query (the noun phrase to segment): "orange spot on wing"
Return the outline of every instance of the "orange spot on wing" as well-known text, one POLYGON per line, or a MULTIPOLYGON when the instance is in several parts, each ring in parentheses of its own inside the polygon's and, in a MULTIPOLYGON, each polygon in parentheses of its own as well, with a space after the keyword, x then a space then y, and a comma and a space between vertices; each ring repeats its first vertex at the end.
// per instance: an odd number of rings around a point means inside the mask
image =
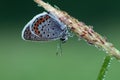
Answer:
POLYGON ((35 34, 39 35, 40 33, 40 31, 39 30, 35 30, 35 34))
POLYGON ((33 30, 35 33, 35 34, 39 34, 38 30, 39 22, 37 21, 34 25, 33 30))
POLYGON ((47 15, 45 16, 45 20, 49 19, 51 17, 47 15))
POLYGON ((41 21, 44 22, 46 20, 43 18, 41 18, 41 21))
POLYGON ((38 20, 38 24, 41 24, 42 23, 40 19, 38 20))
POLYGON ((47 15, 43 18, 43 17, 39 19, 38 18, 38 22, 37 20, 36 23, 34 25, 33 30, 35 33, 35 34, 39 35, 40 33, 39 29, 38 31, 38 27, 41 23, 45 22, 46 18, 47 19, 51 17, 47 15))

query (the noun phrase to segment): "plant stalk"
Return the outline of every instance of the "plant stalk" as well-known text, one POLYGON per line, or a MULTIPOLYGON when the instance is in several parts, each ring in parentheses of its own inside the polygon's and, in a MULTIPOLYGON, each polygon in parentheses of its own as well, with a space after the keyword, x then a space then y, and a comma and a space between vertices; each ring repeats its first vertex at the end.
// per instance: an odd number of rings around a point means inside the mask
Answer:
POLYGON ((109 67, 110 67, 110 65, 112 58, 111 56, 106 56, 103 63, 99 73, 97 79, 98 80, 104 80, 109 67))

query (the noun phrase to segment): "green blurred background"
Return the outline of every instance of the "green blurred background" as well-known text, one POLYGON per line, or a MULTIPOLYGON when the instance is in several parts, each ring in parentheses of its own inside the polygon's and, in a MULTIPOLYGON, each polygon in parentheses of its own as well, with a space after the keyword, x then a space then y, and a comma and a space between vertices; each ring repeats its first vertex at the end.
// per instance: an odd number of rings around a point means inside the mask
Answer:
MULTIPOLYGON (((48 42, 44 43, 40 42, 32 42, 28 41, 28 42, 21 39, 21 32, 25 24, 34 16, 39 13, 43 12, 44 10, 43 8, 36 6, 38 5, 32 1, 34 0, 1 0, 0 3, 0 80, 96 80, 96 79, 104 58, 106 54, 101 50, 87 44, 84 40, 80 40, 75 36, 71 38, 62 46, 63 50, 63 56, 57 56, 55 55, 56 51, 56 46, 58 42, 59 41, 48 42)), ((76 1, 70 0, 46 0, 44 1, 48 2, 53 5, 57 5, 60 9, 67 11, 68 13, 81 21, 87 23, 85 24, 94 26, 94 30, 104 36, 108 38, 108 40, 114 44, 119 50, 120 48, 120 35, 119 37, 120 31, 120 0, 74 0, 76 1)), ((120 62, 114 59, 112 62, 107 75, 106 80, 120 80, 120 62)))

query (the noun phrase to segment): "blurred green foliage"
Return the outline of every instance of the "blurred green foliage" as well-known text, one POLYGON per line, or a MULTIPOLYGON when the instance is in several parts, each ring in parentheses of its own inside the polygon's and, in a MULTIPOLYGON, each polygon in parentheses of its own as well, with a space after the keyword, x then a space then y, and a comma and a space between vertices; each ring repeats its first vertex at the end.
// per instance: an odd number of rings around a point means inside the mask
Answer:
MULTIPOLYGON (((37 42, 23 41, 21 38, 21 32, 25 24, 34 16, 44 11, 45 10, 40 7, 38 7, 36 3, 33 2, 33 0, 12 0, 14 1, 8 0, 1 0, 0 5, 0 37, 0 80, 81 80, 94 80, 96 79, 101 66, 103 61, 103 59, 106 54, 101 50, 89 45, 83 40, 79 41, 77 37, 75 36, 71 38, 62 46, 63 50, 63 56, 57 56, 55 55, 56 51, 56 46, 58 42, 59 41, 47 42, 37 42)), ((71 15, 84 22, 88 25, 93 25, 95 31, 108 38, 108 41, 112 42, 119 50, 120 48, 120 38, 119 34, 120 26, 120 1, 118 0, 102 0, 98 1, 94 0, 74 0, 76 1, 68 0, 65 1, 61 0, 46 0, 44 1, 48 2, 53 5, 56 5, 61 9, 66 11, 71 15)), ((107 75, 106 80, 119 80, 120 78, 119 74, 120 74, 119 68, 120 64, 119 62, 114 59, 112 62, 110 69, 109 67, 109 72, 107 75)))

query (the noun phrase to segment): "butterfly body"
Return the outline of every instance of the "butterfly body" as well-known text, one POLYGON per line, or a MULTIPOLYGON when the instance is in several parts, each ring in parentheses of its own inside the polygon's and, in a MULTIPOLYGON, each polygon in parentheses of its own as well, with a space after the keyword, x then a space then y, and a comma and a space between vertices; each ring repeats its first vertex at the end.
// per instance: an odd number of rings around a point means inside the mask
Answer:
POLYGON ((24 40, 39 41, 47 41, 61 39, 59 40, 66 41, 67 39, 67 32, 68 34, 67 28, 59 19, 52 14, 45 12, 42 13, 37 15, 31 20, 26 24, 22 32, 22 37, 24 40))

